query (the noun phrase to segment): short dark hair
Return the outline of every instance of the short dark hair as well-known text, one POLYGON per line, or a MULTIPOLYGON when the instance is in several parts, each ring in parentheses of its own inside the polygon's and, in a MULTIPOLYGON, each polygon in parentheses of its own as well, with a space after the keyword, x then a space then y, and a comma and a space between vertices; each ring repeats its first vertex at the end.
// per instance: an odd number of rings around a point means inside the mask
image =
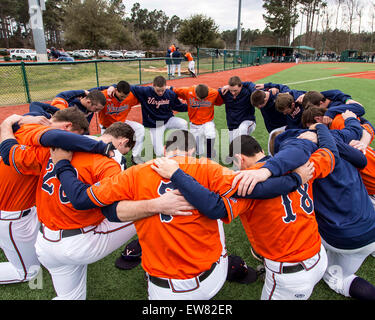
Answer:
POLYGON ((153 81, 153 85, 157 87, 162 87, 166 86, 166 79, 162 76, 156 76, 153 81))
POLYGON ((326 100, 326 99, 323 94, 317 91, 309 91, 305 93, 303 98, 302 105, 305 109, 305 106, 309 103, 313 105, 319 106, 320 104, 320 102, 325 102, 326 100))
POLYGON ((242 86, 242 82, 240 78, 237 76, 231 76, 233 77, 229 78, 228 85, 231 86, 242 86))
POLYGON ((233 156, 237 154, 241 154, 246 156, 251 157, 258 153, 263 151, 262 147, 260 145, 252 136, 246 135, 242 135, 237 137, 230 143, 229 150, 229 156, 233 157, 233 156))
POLYGON ((251 95, 251 104, 255 107, 257 107, 263 104, 265 100, 266 95, 264 91, 260 90, 255 90, 251 95))
POLYGON ((53 116, 54 120, 58 121, 59 122, 71 122, 72 124, 72 129, 75 131, 79 131, 88 132, 89 128, 89 123, 87 119, 85 114, 76 107, 71 107, 63 109, 56 111, 53 116))
POLYGON ((128 82, 124 81, 119 81, 121 82, 118 82, 117 86, 117 90, 122 93, 127 94, 129 94, 130 90, 130 84, 128 82))
POLYGON ((292 107, 292 103, 294 102, 294 99, 292 95, 288 93, 279 93, 276 98, 275 101, 275 108, 278 112, 282 113, 287 109, 292 107))
POLYGON ((135 144, 135 133, 133 128, 129 125, 123 122, 118 121, 112 124, 105 130, 103 134, 107 134, 112 136, 115 138, 127 138, 130 140, 127 144, 128 147, 133 148, 135 144))
POLYGON ((209 90, 207 85, 203 84, 197 84, 195 88, 195 92, 198 98, 203 99, 204 99, 208 96, 209 90))
POLYGON ((196 146, 196 141, 194 135, 190 132, 186 130, 176 130, 172 132, 171 132, 165 142, 166 151, 176 151, 174 150, 186 151, 186 152, 194 148, 195 150, 196 146))
POLYGON ((104 94, 101 91, 97 90, 92 90, 94 91, 90 91, 88 95, 85 97, 88 99, 93 103, 95 104, 99 104, 105 106, 106 104, 106 98, 104 94))
POLYGON ((317 106, 311 104, 307 104, 302 114, 301 121, 303 128, 307 128, 310 124, 312 124, 316 123, 315 117, 320 116, 324 116, 326 111, 327 111, 327 108, 325 108, 317 106))

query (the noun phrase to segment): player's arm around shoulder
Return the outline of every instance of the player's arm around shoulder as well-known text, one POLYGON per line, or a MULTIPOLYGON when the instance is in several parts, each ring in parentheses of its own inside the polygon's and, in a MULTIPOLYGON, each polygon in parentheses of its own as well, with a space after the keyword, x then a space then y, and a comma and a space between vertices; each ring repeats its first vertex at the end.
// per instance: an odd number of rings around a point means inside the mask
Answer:
POLYGON ((169 89, 175 93, 178 97, 184 100, 188 100, 189 93, 189 89, 192 89, 188 87, 178 87, 180 88, 174 87, 170 87, 169 89))
POLYGON ((336 143, 327 126, 323 124, 315 124, 309 128, 312 129, 316 129, 317 142, 319 149, 314 152, 311 156, 309 160, 314 163, 315 170, 313 179, 319 178, 323 178, 333 172, 336 162, 339 157, 339 152, 337 148, 336 143))

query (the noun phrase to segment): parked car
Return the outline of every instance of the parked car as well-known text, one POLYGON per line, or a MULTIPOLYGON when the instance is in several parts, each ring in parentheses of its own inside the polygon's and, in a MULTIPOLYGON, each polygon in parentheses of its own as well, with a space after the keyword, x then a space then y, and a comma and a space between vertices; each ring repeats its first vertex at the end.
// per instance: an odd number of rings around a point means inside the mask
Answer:
POLYGON ((117 58, 122 59, 123 57, 123 56, 122 52, 118 51, 110 51, 108 55, 108 57, 115 59, 119 59, 117 58))
POLYGON ((88 59, 92 58, 95 54, 92 53, 92 50, 84 49, 80 49, 82 50, 77 50, 73 51, 73 57, 75 58, 84 59, 88 59))
POLYGON ((124 58, 138 58, 138 56, 136 52, 134 51, 127 51, 126 53, 125 51, 124 58))
POLYGON ((30 49, 13 49, 11 50, 10 51, 10 56, 12 60, 17 60, 15 59, 19 58, 27 60, 31 60, 36 59, 36 53, 34 50, 30 49))
POLYGON ((93 58, 91 57, 95 56, 95 51, 93 54, 93 50, 83 49, 82 49, 78 51, 80 52, 79 53, 82 58, 93 58))
POLYGON ((98 52, 98 56, 103 57, 108 56, 110 51, 108 50, 99 50, 98 52))
POLYGON ((145 52, 143 51, 134 51, 138 58, 145 58, 145 52))

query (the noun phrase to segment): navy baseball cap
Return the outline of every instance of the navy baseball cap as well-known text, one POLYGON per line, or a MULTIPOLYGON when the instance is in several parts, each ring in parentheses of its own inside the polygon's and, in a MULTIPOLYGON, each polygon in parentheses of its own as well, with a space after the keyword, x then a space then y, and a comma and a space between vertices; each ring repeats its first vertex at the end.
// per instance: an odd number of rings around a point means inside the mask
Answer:
POLYGON ((127 270, 133 269, 141 263, 141 258, 142 252, 140 244, 138 239, 136 239, 127 244, 120 256, 115 262, 115 266, 120 269, 127 270))
POLYGON ((228 255, 228 267, 227 280, 231 282, 238 282, 244 284, 248 284, 256 281, 257 279, 257 275, 256 271, 252 268, 247 266, 245 262, 241 257, 232 255, 228 255))

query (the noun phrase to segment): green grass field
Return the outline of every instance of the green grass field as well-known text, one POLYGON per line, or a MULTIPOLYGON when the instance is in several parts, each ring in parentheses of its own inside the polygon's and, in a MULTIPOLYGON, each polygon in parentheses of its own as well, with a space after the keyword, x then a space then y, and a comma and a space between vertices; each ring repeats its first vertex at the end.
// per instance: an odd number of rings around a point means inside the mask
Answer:
MULTIPOLYGON (((289 84, 289 88, 303 90, 315 90, 322 91, 332 89, 339 89, 349 94, 356 100, 362 103, 366 110, 366 118, 375 124, 375 112, 373 104, 374 98, 374 80, 349 78, 345 77, 331 77, 335 74, 360 72, 375 70, 375 64, 355 64, 333 63, 331 64, 302 64, 256 82, 259 83, 271 82, 289 84), (342 68, 334 70, 326 68, 342 68)), ((87 299, 92 300, 134 300, 147 299, 147 285, 141 265, 130 271, 123 271, 115 268, 114 262, 121 252, 123 247, 104 259, 88 266, 87 299)), ((50 276, 47 271, 43 268, 42 280, 39 284, 42 288, 31 289, 28 283, 5 285, 0 285, 0 299, 9 300, 17 300, 52 299, 55 295, 50 276)), ((248 241, 240 221, 236 219, 231 225, 225 225, 226 243, 229 253, 241 256, 249 266, 254 268, 259 264, 250 254, 248 241)), ((248 285, 227 282, 214 299, 219 300, 259 300, 263 283, 258 279, 255 283, 248 285)), ((347 299, 330 290, 324 282, 320 281, 311 296, 311 300, 344 300, 347 299)), ((369 256, 357 274, 375 285, 375 257, 369 256)), ((253 135, 261 144, 266 151, 268 134, 265 128, 260 111, 256 110, 257 126, 253 135)), ((215 121, 218 132, 226 127, 226 120, 224 107, 215 107, 215 121)), ((187 120, 187 115, 181 113, 177 115, 187 120)), ((0 253, 0 261, 6 261, 5 257, 0 253)), ((227 145, 227 136, 221 142, 227 145)), ((146 135, 146 144, 150 143, 148 135, 146 135)), ((220 140, 217 138, 217 149, 219 149, 220 140)), ((131 155, 127 155, 128 161, 131 155)), ((339 195, 331 195, 335 198, 339 195)), ((33 283, 35 287, 38 283, 33 283)))

